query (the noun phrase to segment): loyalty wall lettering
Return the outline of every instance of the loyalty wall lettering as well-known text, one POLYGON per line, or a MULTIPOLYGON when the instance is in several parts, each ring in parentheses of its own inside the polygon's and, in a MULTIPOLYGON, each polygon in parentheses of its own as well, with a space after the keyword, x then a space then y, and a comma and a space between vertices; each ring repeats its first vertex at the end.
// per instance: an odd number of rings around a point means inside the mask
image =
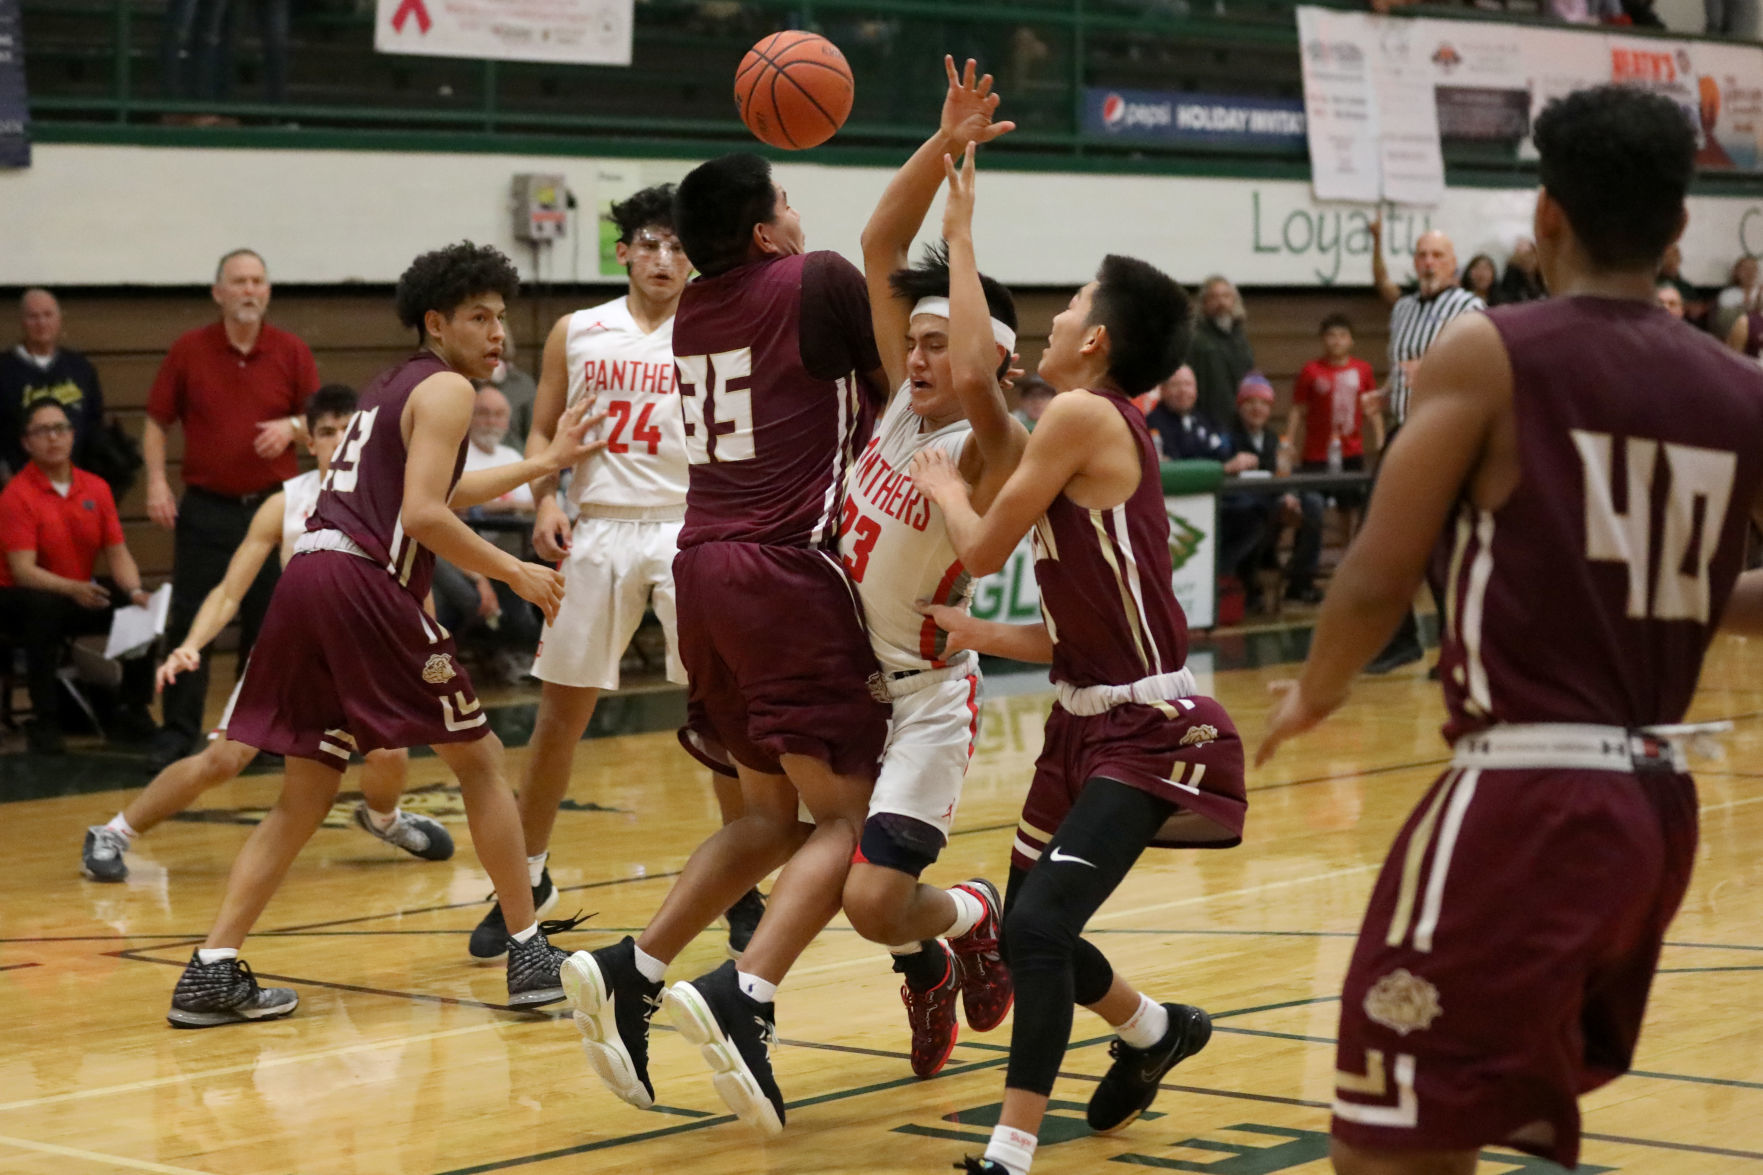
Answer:
MULTIPOLYGON (((1313 272, 1320 285, 1333 285, 1342 275, 1344 257, 1370 257, 1372 214, 1358 209, 1295 207, 1282 218, 1276 211, 1264 207, 1261 190, 1250 193, 1252 214, 1252 250, 1257 254, 1272 254, 1323 261, 1313 272)), ((1433 228, 1431 212, 1405 212, 1391 208, 1385 215, 1384 242, 1386 256, 1393 258, 1411 255, 1418 237, 1433 228)), ((1369 262, 1363 269, 1355 268, 1348 276, 1350 285, 1369 282, 1369 262)))

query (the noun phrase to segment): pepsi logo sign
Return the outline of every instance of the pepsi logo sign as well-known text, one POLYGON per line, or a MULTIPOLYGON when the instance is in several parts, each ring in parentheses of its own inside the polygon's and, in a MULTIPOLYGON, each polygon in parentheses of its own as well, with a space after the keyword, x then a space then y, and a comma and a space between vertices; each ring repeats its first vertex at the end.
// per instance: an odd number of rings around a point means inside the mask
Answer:
POLYGON ((1133 128, 1158 128, 1171 126, 1173 122, 1173 111, 1171 102, 1130 102, 1117 92, 1110 92, 1104 98, 1102 105, 1102 118, 1104 127, 1111 132, 1133 128))

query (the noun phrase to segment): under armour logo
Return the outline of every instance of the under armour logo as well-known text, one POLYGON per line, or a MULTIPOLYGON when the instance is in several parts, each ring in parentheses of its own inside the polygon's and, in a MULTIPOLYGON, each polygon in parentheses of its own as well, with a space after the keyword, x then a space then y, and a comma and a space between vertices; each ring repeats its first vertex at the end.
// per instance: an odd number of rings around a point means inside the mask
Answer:
POLYGON ((422 0, 403 0, 392 19, 393 30, 401 32, 404 24, 409 18, 414 17, 421 33, 426 34, 432 26, 432 21, 422 0))

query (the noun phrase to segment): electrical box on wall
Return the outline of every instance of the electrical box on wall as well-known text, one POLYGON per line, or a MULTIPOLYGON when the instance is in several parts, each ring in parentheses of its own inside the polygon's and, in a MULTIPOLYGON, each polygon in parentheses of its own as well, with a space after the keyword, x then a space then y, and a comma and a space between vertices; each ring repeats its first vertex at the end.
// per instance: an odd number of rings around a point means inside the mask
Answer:
POLYGON ((535 243, 560 240, 566 236, 568 193, 563 176, 558 174, 519 173, 513 177, 513 235, 518 240, 535 243))

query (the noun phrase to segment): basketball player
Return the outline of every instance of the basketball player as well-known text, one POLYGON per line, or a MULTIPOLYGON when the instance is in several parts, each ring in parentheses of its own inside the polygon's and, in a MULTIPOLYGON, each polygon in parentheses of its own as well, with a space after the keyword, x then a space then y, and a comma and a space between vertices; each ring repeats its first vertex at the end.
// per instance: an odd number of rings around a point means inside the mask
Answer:
POLYGON ((944 219, 945 249, 933 249, 924 264, 907 267, 909 248, 943 180, 945 156, 1009 132, 1014 124, 992 121, 1000 99, 970 59, 959 77, 952 58, 944 58, 949 84, 939 128, 900 169, 883 194, 862 237, 875 337, 893 395, 850 478, 841 527, 841 555, 860 595, 891 716, 883 760, 844 893, 845 912, 860 935, 891 947, 912 1034, 911 1065, 921 1078, 940 1071, 955 1044, 957 992, 970 1028, 984 1032, 996 1027, 1011 1007, 1013 988, 997 947, 1001 904, 994 884, 978 878, 945 890, 917 881, 946 845, 977 730, 981 678, 975 653, 946 654, 940 629, 917 610, 920 599, 966 609, 971 582, 949 541, 938 510, 910 488, 912 455, 930 447, 954 457, 982 510, 1016 467, 1029 433, 1010 413, 998 383, 1014 353, 1016 312, 1007 289, 977 272, 972 255, 973 174, 970 152, 966 172, 951 179, 944 219), (952 378, 951 354, 969 354, 973 385, 960 388, 952 378))
MULTIPOLYGON (((652 604, 667 640, 667 679, 684 685, 686 676, 678 654, 672 564, 685 511, 687 464, 683 423, 675 390, 672 344, 674 313, 691 268, 673 228, 673 184, 643 189, 610 210, 620 232, 616 255, 629 274, 626 296, 558 319, 546 343, 526 452, 538 456, 550 442, 565 407, 596 395, 608 414, 606 447, 574 470, 569 491, 579 510, 574 528, 556 500, 557 475, 549 475, 533 485, 537 509, 532 541, 539 557, 558 561, 567 585, 557 622, 543 631, 533 672, 543 684, 525 772, 518 794, 535 910, 543 916, 559 899, 547 869, 549 841, 580 742, 602 690, 618 688, 620 657, 652 604)), ((729 911, 729 953, 738 959, 763 911, 762 897, 752 888, 729 911)), ((506 951, 507 932, 496 904, 470 936, 470 953, 478 959, 500 959, 506 951)), ((740 815, 740 789, 734 777, 711 773, 724 824, 740 815)))
MULTIPOLYGON (((1683 718, 1742 561, 1748 515, 1763 516, 1763 373, 1652 303, 1660 255, 1683 231, 1696 134, 1672 99, 1628 87, 1602 86, 1549 102, 1534 124, 1541 184, 1533 224, 1549 298, 1454 320, 1422 361, 1409 417, 1390 450, 1361 533, 1333 578, 1300 680, 1283 684, 1257 762, 1340 707, 1355 675, 1396 625, 1427 566, 1446 597, 1442 678, 1454 759, 1399 832, 1373 891, 1342 994, 1331 1156, 1342 1175, 1467 1175, 1484 1144, 1508 1145, 1574 1168, 1581 1140, 1577 1097, 1618 1077, 1630 1066, 1663 936, 1688 884, 1697 838, 1697 798, 1672 728, 1683 718)), ((1735 619, 1763 629, 1750 602, 1735 619)))
POLYGON ((886 736, 888 709, 868 688, 876 667, 852 588, 835 554, 846 473, 868 435, 885 387, 862 275, 835 252, 806 252, 800 218, 760 157, 738 153, 704 163, 680 181, 674 224, 699 277, 682 294, 673 329, 689 469, 685 523, 674 565, 680 650, 689 678, 688 723, 681 740, 714 769, 726 754, 740 776, 743 814, 701 844, 641 937, 570 957, 563 974, 592 1065, 609 1089, 643 1109, 655 1096, 647 1072, 648 1018, 660 1003, 665 968, 698 933, 771 870, 784 866, 738 969, 733 961, 693 982, 671 1018, 716 1069, 718 1088, 743 1118, 775 1133, 783 1124, 783 1102, 771 1073, 766 1044, 775 1034, 774 988, 796 956, 836 912, 886 736), (812 813, 813 827, 798 823, 799 804, 812 813))
MULTIPOLYGON (((1002 1112, 982 1158, 963 1160, 970 1171, 1027 1175, 1052 1087, 1070 1036, 1074 1002, 1090 1008, 1116 1029, 1112 1065, 1090 1099, 1087 1122, 1099 1134, 1121 1129, 1149 1107, 1167 1070, 1208 1043, 1211 1021, 1199 1007, 1152 1002, 1117 973, 1080 931, 1148 847, 1228 847, 1240 843, 1245 809, 1242 748, 1229 716, 1217 701, 1200 695, 1185 663, 1188 628, 1172 587, 1168 527, 1154 442, 1133 400, 1166 379, 1182 361, 1191 325, 1188 297, 1174 281, 1141 260, 1111 255, 1054 321, 1038 373, 1059 391, 1032 432, 1021 462, 984 515, 977 515, 955 462, 932 448, 915 456, 912 473, 920 491, 942 508, 949 536, 969 572, 986 575, 1002 567, 1023 535, 1033 529, 1044 625, 1018 626, 981 622, 946 606, 927 609, 951 634, 947 645, 1051 664, 1057 695, 1015 843, 1004 914, 1004 952, 1015 982, 1017 1004, 1002 1112)), ((973 377, 957 352, 950 361, 957 382, 973 377)))
MULTIPOLYGON (((347 385, 324 385, 306 404, 307 446, 319 466, 290 480, 261 504, 221 583, 206 597, 183 642, 169 654, 157 673, 161 687, 199 662, 200 652, 232 619, 264 563, 279 548, 284 565, 317 502, 320 484, 358 399, 347 385)), ((108 824, 88 828, 82 853, 82 874, 95 881, 121 882, 129 875, 122 855, 135 838, 188 807, 199 795, 243 772, 258 751, 224 736, 240 686, 236 685, 215 734, 204 750, 168 766, 108 824)), ((399 749, 370 752, 365 758, 362 781, 363 801, 355 808, 354 819, 363 830, 420 858, 447 860, 455 847, 443 826, 428 817, 402 812, 397 805, 405 785, 407 755, 399 749)))
POLYGON ((452 640, 423 611, 436 557, 502 581, 553 619, 563 584, 555 570, 518 560, 473 533, 455 513, 585 457, 604 443, 581 440, 593 424, 586 401, 567 412, 543 457, 460 476, 474 399, 471 380, 487 378, 499 358, 506 300, 519 285, 514 267, 496 250, 466 242, 417 257, 399 281, 395 302, 402 322, 419 331, 419 351, 372 381, 326 476, 316 509, 277 588, 263 628, 263 645, 278 656, 249 665, 229 727, 232 739, 287 756, 285 784, 274 810, 250 835, 233 868, 217 922, 178 982, 168 1018, 176 1027, 201 1027, 287 1015, 299 1002, 291 989, 261 989, 237 950, 296 855, 328 810, 350 752, 430 743, 459 779, 474 845, 498 892, 511 934, 506 977, 511 1006, 534 1006, 562 998, 557 969, 565 953, 550 946, 533 913, 517 810, 501 771, 501 748, 456 657, 452 640))

